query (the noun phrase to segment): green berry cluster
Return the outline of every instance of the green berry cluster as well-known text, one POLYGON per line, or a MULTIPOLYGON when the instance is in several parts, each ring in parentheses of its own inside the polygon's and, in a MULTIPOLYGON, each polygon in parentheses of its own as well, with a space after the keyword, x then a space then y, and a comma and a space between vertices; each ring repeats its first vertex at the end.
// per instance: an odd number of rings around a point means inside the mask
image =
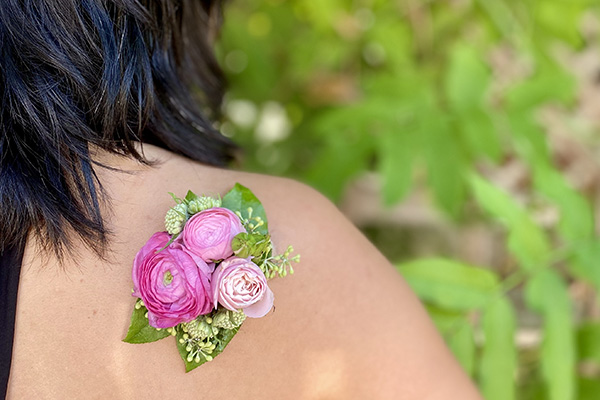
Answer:
POLYGON ((190 214, 194 214, 214 207, 221 207, 221 201, 220 199, 204 196, 200 196, 188 202, 188 207, 190 214))
POLYGON ((179 234, 182 230, 184 224, 187 219, 188 215, 188 208, 185 203, 180 203, 175 206, 169 210, 166 214, 165 219, 165 227, 167 232, 171 235, 175 235, 179 234))
MULTIPOLYGON (((220 308, 207 315, 202 315, 189 322, 179 324, 180 333, 178 341, 181 345, 185 346, 185 350, 187 354, 186 358, 187 362, 193 362, 198 363, 203 360, 210 361, 213 359, 213 353, 219 345, 221 341, 221 336, 225 331, 238 328, 244 321, 246 317, 243 311, 230 311, 223 308, 220 308)), ((170 328, 172 332, 176 332, 176 328, 170 328)))
POLYGON ((246 316, 242 310, 236 311, 232 311, 224 309, 220 309, 214 316, 213 321, 213 326, 224 329, 233 329, 239 327, 243 323, 246 318, 246 316))

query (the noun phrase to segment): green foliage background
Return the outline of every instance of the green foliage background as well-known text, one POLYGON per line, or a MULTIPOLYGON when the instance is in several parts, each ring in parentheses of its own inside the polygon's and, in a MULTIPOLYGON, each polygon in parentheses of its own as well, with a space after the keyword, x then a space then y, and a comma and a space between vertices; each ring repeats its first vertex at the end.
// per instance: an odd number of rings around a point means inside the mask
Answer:
POLYGON ((595 224, 594 193, 577 189, 559 165, 548 139, 548 126, 540 122, 540 110, 553 106, 568 124, 570 112, 577 106, 577 80, 560 59, 560 53, 578 54, 593 45, 598 31, 587 36, 582 27, 585 20, 598 24, 598 1, 588 0, 295 0, 248 0, 228 3, 218 51, 231 85, 222 130, 246 149, 242 167, 248 170, 291 176, 310 183, 336 201, 342 199, 349 182, 370 171, 381 181, 381 208, 394 206, 416 191, 423 189, 455 228, 476 220, 492 231, 501 231, 508 260, 501 265, 474 266, 456 258, 408 258, 382 247, 428 307, 431 315, 464 368, 476 381, 487 399, 591 399, 600 397, 600 323, 595 312, 582 312, 571 294, 573 286, 589 289, 596 304, 600 283, 600 242, 595 224), (528 174, 519 196, 493 179, 507 162, 518 162, 528 174), (537 318, 533 328, 540 340, 526 346, 516 340, 523 327, 521 314, 533 314, 537 318), (553 223, 541 223, 537 211, 550 207, 558 216, 553 223), (503 64, 492 61, 499 52, 509 61, 503 64))

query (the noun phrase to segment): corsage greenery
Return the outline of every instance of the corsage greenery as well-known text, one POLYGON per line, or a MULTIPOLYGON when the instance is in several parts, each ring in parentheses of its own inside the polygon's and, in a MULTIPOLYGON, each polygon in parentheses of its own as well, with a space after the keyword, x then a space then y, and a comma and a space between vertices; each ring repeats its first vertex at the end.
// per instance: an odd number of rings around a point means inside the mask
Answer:
POLYGON ((178 349, 188 372, 219 355, 238 331, 246 318, 264 317, 273 307, 274 296, 267 283, 268 279, 293 273, 292 262, 299 262, 299 255, 291 256, 293 250, 290 245, 283 254, 275 254, 268 228, 267 218, 262 204, 250 190, 238 183, 222 198, 195 195, 190 190, 183 200, 171 194, 177 204, 166 213, 165 222, 166 232, 156 232, 138 252, 133 263, 133 296, 137 298, 125 343, 147 343, 175 335, 178 349))

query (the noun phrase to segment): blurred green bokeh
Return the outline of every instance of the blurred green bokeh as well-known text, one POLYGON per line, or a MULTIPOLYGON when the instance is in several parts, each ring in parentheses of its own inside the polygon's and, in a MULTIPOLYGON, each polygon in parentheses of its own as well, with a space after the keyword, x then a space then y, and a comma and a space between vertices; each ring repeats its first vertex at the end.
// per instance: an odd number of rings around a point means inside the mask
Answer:
POLYGON ((249 0, 228 3, 218 54, 231 83, 222 130, 246 150, 241 165, 246 170, 294 177, 309 183, 348 209, 375 209, 370 216, 355 215, 355 220, 399 269, 426 304, 436 324, 468 373, 476 380, 487 399, 596 399, 600 392, 600 242, 594 217, 599 190, 600 118, 598 79, 600 68, 600 2, 591 0, 353 0, 249 0), (374 196, 361 196, 359 187, 375 188, 374 196))

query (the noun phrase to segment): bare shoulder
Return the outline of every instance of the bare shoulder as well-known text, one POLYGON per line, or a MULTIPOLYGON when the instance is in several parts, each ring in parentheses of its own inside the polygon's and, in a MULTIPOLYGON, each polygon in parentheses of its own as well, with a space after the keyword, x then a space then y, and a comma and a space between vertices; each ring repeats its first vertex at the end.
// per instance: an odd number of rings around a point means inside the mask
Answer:
MULTIPOLYGON (((290 243, 302 259, 293 276, 270 281, 276 297, 274 312, 262 321, 253 321, 247 326, 248 336, 259 338, 252 356, 265 361, 276 371, 288 371, 287 382, 299 384, 296 393, 303 393, 302 398, 364 398, 368 397, 387 398, 444 399, 449 398, 474 399, 480 397, 446 348, 418 300, 395 269, 330 201, 311 187, 290 179, 229 170, 215 169, 196 164, 193 168, 195 176, 207 186, 222 194, 237 182, 251 189, 262 202, 267 214, 270 232, 277 248, 283 249, 290 243), (264 354, 264 350, 273 346, 280 352, 264 354)), ((263 390, 271 386, 261 383, 263 390)))
POLYGON ((274 325, 267 329, 276 329, 276 335, 287 338, 285 344, 298 352, 294 357, 304 361, 296 370, 305 372, 304 380, 310 383, 315 398, 363 398, 369 397, 386 398, 445 399, 449 398, 474 399, 480 397, 448 351, 419 302, 399 274, 381 254, 340 212, 328 199, 309 186, 289 179, 229 171, 230 178, 252 189, 264 204, 275 243, 281 249, 292 243, 302 258, 292 277, 273 281, 273 288, 277 296, 276 309, 271 318, 274 325))
POLYGON ((132 163, 114 166, 131 171, 127 174, 108 171, 100 172, 100 178, 112 200, 106 220, 115 236, 111 247, 115 261, 108 264, 82 249, 79 264, 64 266, 70 273, 65 280, 53 264, 42 265, 33 248, 26 250, 20 288, 11 384, 12 398, 75 398, 84 393, 96 393, 98 398, 163 398, 167 396, 191 396, 206 392, 209 381, 211 398, 315 399, 328 398, 352 399, 357 398, 478 399, 476 391, 450 355, 419 302, 393 267, 327 199, 306 185, 287 179, 210 167, 149 147, 149 151, 161 162, 154 168, 140 167, 132 163), (182 194, 191 189, 199 194, 223 194, 237 182, 250 188, 263 203, 269 222, 269 229, 277 248, 283 249, 290 243, 302 257, 293 275, 268 281, 275 296, 275 309, 261 319, 248 319, 223 354, 189 374, 183 374, 181 358, 169 338, 148 345, 132 345, 120 342, 126 333, 133 300, 125 294, 131 291, 131 264, 136 252, 153 233, 163 229, 162 216, 173 203, 167 192, 182 194), (44 331, 44 341, 39 340, 39 331, 44 331))

